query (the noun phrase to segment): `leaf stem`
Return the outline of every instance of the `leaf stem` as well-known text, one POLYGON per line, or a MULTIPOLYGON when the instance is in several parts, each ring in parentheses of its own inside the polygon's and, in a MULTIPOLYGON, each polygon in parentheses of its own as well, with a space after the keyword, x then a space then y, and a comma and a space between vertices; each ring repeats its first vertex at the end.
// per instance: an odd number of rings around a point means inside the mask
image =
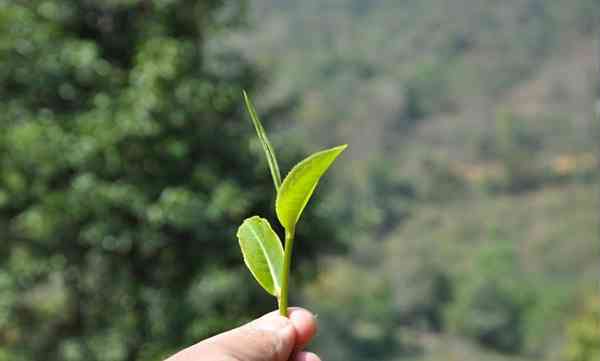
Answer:
POLYGON ((289 278, 290 271, 291 265, 291 260, 294 238, 294 230, 289 231, 287 229, 285 232, 284 257, 281 294, 278 298, 279 314, 287 318, 288 314, 288 300, 289 278))

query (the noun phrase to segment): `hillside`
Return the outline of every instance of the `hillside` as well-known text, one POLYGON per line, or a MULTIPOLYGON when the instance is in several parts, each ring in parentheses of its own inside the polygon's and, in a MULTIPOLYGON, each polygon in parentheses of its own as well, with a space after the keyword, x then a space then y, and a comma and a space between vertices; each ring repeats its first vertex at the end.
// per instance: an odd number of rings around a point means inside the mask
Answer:
POLYGON ((571 341, 564 331, 597 279, 597 264, 600 254, 597 213, 600 208, 597 147, 598 126, 592 114, 598 87, 594 34, 600 6, 589 0, 480 1, 476 0, 370 1, 309 1, 263 0, 253 2, 250 25, 254 32, 234 37, 234 42, 262 68, 266 82, 257 102, 274 120, 280 144, 288 140, 309 148, 325 143, 349 142, 351 168, 338 169, 338 195, 329 199, 332 220, 355 227, 347 234, 353 247, 352 256, 323 262, 319 279, 306 291, 304 301, 320 310, 325 325, 316 347, 329 360, 397 359, 440 360, 444 359, 565 360, 564 350, 571 341))

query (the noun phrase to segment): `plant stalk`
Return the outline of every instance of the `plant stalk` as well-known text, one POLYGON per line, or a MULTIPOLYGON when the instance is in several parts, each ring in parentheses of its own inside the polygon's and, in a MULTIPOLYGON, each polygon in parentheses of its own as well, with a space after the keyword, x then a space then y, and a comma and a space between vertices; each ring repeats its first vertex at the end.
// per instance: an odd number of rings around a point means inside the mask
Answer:
POLYGON ((287 318, 288 314, 288 300, 289 278, 290 271, 294 238, 294 230, 288 231, 287 229, 285 232, 284 255, 284 259, 282 281, 281 295, 278 298, 279 314, 287 318))

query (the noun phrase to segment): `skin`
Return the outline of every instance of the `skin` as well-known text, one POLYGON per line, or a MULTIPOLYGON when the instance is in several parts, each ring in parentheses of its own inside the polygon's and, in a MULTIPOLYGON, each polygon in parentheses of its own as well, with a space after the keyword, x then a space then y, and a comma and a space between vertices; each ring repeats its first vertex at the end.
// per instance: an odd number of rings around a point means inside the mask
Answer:
POLYGON ((312 313, 304 309, 293 307, 289 309, 289 318, 281 316, 275 311, 268 314, 237 328, 209 338, 187 348, 170 357, 166 361, 299 361, 321 361, 319 357, 314 353, 303 351, 303 349, 315 335, 317 330, 316 320, 312 313))

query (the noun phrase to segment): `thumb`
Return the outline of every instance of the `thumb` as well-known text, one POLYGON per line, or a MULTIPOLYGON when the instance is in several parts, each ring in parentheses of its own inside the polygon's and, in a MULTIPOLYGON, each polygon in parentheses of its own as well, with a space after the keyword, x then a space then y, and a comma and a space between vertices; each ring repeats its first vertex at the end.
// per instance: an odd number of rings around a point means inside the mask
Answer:
POLYGON ((289 314, 289 318, 280 316, 277 312, 273 312, 240 327, 215 336, 190 347, 171 357, 166 361, 195 361, 199 360, 214 361, 226 360, 231 361, 287 361, 295 350, 302 348, 314 335, 316 331, 316 323, 312 314, 305 310, 297 308, 291 308, 289 314))

